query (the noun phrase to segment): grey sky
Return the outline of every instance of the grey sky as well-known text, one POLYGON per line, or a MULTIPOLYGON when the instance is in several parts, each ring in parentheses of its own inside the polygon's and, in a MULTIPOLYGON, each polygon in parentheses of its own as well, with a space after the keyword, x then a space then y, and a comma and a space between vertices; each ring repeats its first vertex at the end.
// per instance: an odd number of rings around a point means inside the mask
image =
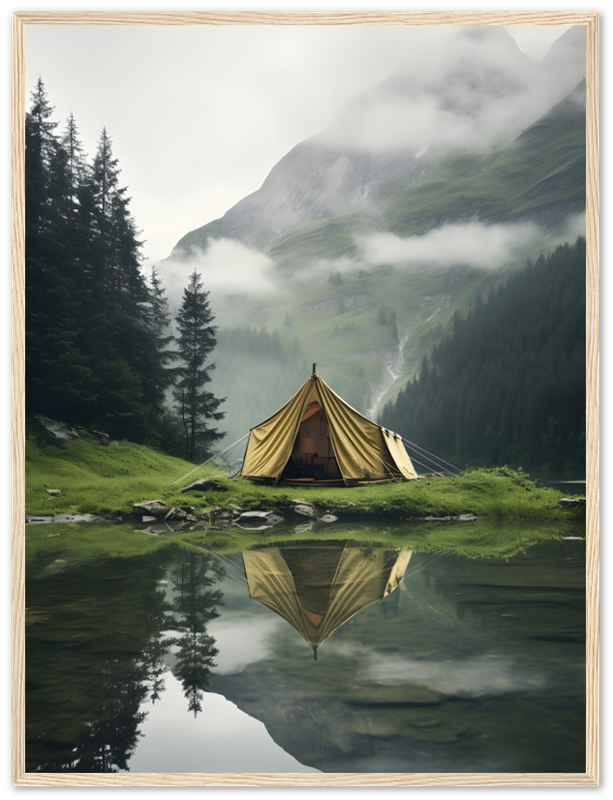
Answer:
MULTIPOLYGON (((443 50, 455 26, 61 26, 27 25, 26 30, 26 84, 28 96, 40 74, 61 127, 69 113, 73 111, 88 155, 93 155, 101 128, 106 125, 122 170, 122 182, 129 187, 132 211, 143 233, 145 257, 157 260, 165 257, 184 233, 223 215, 236 202, 259 187, 274 164, 297 143, 328 127, 349 99, 392 74, 410 58, 443 50)), ((509 26, 509 31, 528 54, 540 61, 553 40, 570 26, 509 26)))

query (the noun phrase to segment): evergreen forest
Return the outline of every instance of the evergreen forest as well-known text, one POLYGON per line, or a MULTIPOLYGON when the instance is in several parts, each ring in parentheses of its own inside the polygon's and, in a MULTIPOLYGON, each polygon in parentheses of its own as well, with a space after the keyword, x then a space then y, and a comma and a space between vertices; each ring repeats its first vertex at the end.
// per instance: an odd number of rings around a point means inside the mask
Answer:
POLYGON ((423 360, 418 374, 382 412, 380 423, 461 468, 476 465, 490 466, 499 465, 559 471, 585 468, 586 273, 586 240, 580 237, 574 245, 564 244, 509 278, 506 284, 491 289, 486 301, 478 294, 465 318, 456 311, 452 328, 423 360))
POLYGON ((277 409, 280 395, 287 400, 303 383, 307 369, 297 339, 291 336, 291 324, 288 319, 282 333, 247 327, 218 330, 199 274, 190 275, 181 306, 174 321, 160 276, 155 267, 146 278, 141 265, 141 243, 136 223, 130 211, 127 190, 120 184, 120 169, 107 131, 103 129, 91 164, 84 154, 75 120, 71 115, 60 134, 42 81, 38 80, 26 118, 26 404, 29 416, 40 414, 103 431, 114 438, 123 438, 193 460, 203 460, 228 442, 232 442, 277 409), (213 426, 224 417, 223 432, 213 426), (243 397, 252 396, 246 406, 243 397))
POLYGON ((85 156, 74 117, 70 115, 64 131, 58 134, 42 79, 38 80, 25 121, 26 369, 26 410, 29 415, 41 414, 73 424, 98 427, 111 436, 145 444, 194 459, 208 456, 210 444, 223 435, 207 423, 224 417, 218 409, 221 401, 203 389, 215 365, 205 360, 217 343, 206 291, 193 292, 191 276, 177 320, 177 327, 202 326, 198 353, 179 335, 176 352, 172 348, 174 340, 169 331, 171 318, 164 288, 155 269, 147 280, 141 266, 141 243, 126 188, 121 186, 118 160, 113 156, 112 143, 106 128, 101 132, 96 152, 91 162, 85 156), (169 389, 176 384, 181 400, 173 410, 167 402, 169 389))

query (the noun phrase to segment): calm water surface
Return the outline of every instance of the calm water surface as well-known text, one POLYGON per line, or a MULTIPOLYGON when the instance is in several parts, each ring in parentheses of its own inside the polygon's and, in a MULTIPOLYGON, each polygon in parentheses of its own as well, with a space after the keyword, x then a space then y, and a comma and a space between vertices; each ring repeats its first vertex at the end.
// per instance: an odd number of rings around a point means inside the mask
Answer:
POLYGON ((241 772, 579 772, 585 771, 585 541, 570 539, 537 545, 512 558, 477 560, 338 541, 269 546, 234 554, 170 550, 150 557, 111 560, 86 569, 69 568, 50 559, 31 565, 27 577, 26 771, 241 772))

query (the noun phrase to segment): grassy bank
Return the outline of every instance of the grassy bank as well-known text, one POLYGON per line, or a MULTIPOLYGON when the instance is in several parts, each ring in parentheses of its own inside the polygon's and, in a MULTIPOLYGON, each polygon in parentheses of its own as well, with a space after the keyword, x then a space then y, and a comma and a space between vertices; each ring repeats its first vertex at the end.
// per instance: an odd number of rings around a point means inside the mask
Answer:
POLYGON ((540 486, 525 473, 504 468, 472 470, 457 478, 433 477, 400 484, 395 483, 349 488, 334 488, 257 486, 241 478, 231 480, 207 466, 186 477, 194 468, 194 464, 124 441, 102 445, 92 438, 67 442, 64 447, 57 447, 30 430, 26 442, 26 513, 30 515, 91 514, 120 516, 129 514, 134 504, 156 499, 170 506, 193 507, 196 515, 205 515, 233 504, 245 510, 267 510, 287 506, 294 500, 305 500, 325 512, 337 510, 390 520, 456 516, 469 514, 494 520, 513 520, 554 521, 567 519, 568 512, 556 507, 562 492, 540 486), (180 493, 182 489, 196 478, 215 476, 226 491, 180 493), (60 489, 61 497, 49 496, 47 489, 60 489))
POLYGON ((494 523, 484 520, 469 522, 427 522, 391 524, 366 522, 303 525, 285 524, 262 531, 246 531, 236 527, 219 528, 202 525, 188 531, 174 532, 170 530, 164 536, 150 536, 128 523, 72 523, 32 525, 28 527, 26 541, 26 559, 29 566, 34 565, 40 577, 75 567, 105 562, 111 559, 143 556, 171 548, 200 551, 204 549, 222 554, 240 552, 259 546, 281 546, 306 541, 348 541, 361 544, 367 557, 370 548, 383 547, 425 553, 451 554, 472 559, 493 558, 510 558, 538 543, 560 539, 565 536, 584 537, 584 529, 580 523, 567 520, 563 523, 494 523))

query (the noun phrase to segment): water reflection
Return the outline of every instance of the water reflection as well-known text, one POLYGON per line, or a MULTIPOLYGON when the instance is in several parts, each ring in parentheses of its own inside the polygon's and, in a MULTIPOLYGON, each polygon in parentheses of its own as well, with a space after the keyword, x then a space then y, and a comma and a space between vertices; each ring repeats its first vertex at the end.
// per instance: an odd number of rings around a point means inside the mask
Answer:
POLYGON ((362 609, 386 597, 399 585, 411 558, 412 552, 370 547, 353 547, 345 542, 319 542, 297 546, 273 547, 243 552, 242 556, 250 596, 288 621, 312 648, 316 659, 319 646, 334 632, 362 609))
POLYGON ((584 643, 585 546, 580 540, 538 545, 511 559, 476 560, 345 541, 325 541, 265 546, 227 556, 201 550, 167 551, 147 558, 115 559, 89 568, 52 570, 43 562, 29 566, 27 581, 27 770, 99 772, 144 768, 148 771, 257 771, 241 751, 266 753, 266 762, 283 772, 290 763, 329 772, 584 771, 585 672, 584 643), (235 719, 246 736, 258 737, 262 727, 244 726, 246 718, 262 722, 271 738, 261 750, 244 742, 215 763, 187 744, 205 730, 222 729, 227 701, 243 714, 235 719), (190 718, 193 725, 179 724, 179 718, 190 718), (310 654, 323 646, 317 661, 310 654))
POLYGON ((163 630, 168 627, 167 604, 155 587, 165 571, 164 564, 154 560, 136 559, 129 561, 116 560, 103 567, 50 573, 32 566, 26 580, 26 771, 115 772, 126 768, 139 740, 139 728, 145 716, 139 709, 149 695, 159 693, 161 672, 160 657, 166 648, 160 644, 163 630))
POLYGON ((167 646, 174 645, 177 649, 175 657, 174 673, 181 680, 185 697, 188 701, 188 710, 196 716, 202 709, 203 694, 209 682, 211 671, 216 665, 213 659, 218 653, 214 638, 207 633, 207 625, 219 616, 218 607, 222 602, 222 592, 218 589, 212 591, 211 586, 223 579, 225 574, 219 562, 210 555, 191 552, 185 553, 182 563, 169 572, 175 591, 174 601, 170 607, 174 613, 175 627, 181 630, 180 635, 167 640, 167 646))
MULTIPOLYGON (((441 554, 404 553, 386 548, 334 543, 261 548, 242 554, 250 597, 278 614, 280 624, 268 631, 265 652, 212 676, 211 688, 263 723, 276 741, 301 762, 327 772, 393 771, 406 772, 583 772, 585 767, 584 544, 578 541, 537 546, 514 558, 473 561, 441 554), (324 658, 308 662, 296 630, 313 647, 325 641, 324 658), (260 569, 253 580, 251 564, 260 569)), ((256 618, 254 605, 247 609, 238 594, 226 598, 231 629, 233 608, 256 618)), ((222 632, 223 618, 215 623, 215 636, 222 632)))

